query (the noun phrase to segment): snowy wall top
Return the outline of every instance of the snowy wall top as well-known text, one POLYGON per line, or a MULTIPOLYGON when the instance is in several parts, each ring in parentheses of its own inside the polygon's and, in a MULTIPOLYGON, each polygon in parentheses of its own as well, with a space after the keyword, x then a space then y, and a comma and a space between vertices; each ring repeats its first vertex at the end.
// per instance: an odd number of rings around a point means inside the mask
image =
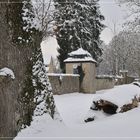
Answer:
POLYGON ((127 74, 128 70, 121 70, 118 72, 125 73, 126 72, 127 74))

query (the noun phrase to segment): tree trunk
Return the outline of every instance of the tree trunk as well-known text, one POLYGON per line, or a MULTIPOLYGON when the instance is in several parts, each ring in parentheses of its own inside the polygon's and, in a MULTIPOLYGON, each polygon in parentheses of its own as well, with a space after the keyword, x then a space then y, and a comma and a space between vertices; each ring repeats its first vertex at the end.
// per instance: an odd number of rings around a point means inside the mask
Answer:
MULTIPOLYGON (((7 5, 4 3, 0 3, 0 69, 5 67, 9 68, 13 71, 15 75, 15 79, 11 79, 7 77, 1 76, 0 77, 0 137, 15 137, 17 133, 21 126, 22 117, 23 117, 26 112, 23 108, 23 104, 20 101, 21 95, 24 91, 23 90, 25 86, 25 80, 26 80, 28 76, 26 72, 29 67, 30 61, 31 56, 32 58, 32 47, 30 46, 18 46, 12 42, 9 31, 9 26, 8 26, 6 13, 7 5)), ((39 46, 41 40, 37 40, 39 44, 34 44, 39 46)), ((10 138, 8 139, 13 139, 11 138, 10 138)))
MULTIPOLYGON (((43 95, 42 101, 46 108, 43 113, 46 112, 50 114, 53 119, 56 110, 50 84, 46 73, 43 61, 41 50, 39 47, 42 40, 42 32, 41 32, 34 28, 30 28, 31 33, 23 29, 25 23, 24 22, 22 16, 23 1, 19 0, 17 4, 16 2, 10 3, 0 3, 0 62, 0 69, 6 67, 10 69, 14 72, 15 78, 14 80, 9 77, 0 75, 0 135, 1 139, 6 137, 10 137, 7 139, 13 139, 17 134, 17 133, 21 128, 21 126, 30 125, 32 118, 33 113, 37 105, 34 99, 38 96, 43 95), (19 37, 22 38, 21 42, 19 41, 19 37)), ((41 106, 39 109, 42 110, 41 106)))

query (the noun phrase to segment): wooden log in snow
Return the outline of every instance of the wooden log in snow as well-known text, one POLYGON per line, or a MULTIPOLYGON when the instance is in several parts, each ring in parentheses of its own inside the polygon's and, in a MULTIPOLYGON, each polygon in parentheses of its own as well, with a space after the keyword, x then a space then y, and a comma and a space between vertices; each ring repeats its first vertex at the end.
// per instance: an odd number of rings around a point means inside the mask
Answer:
POLYGON ((118 108, 118 106, 108 101, 104 100, 100 100, 96 102, 92 102, 94 103, 94 107, 91 107, 92 110, 103 110, 105 113, 110 114, 116 114, 116 112, 118 108))
POLYGON ((140 97, 136 97, 136 95, 132 100, 132 102, 128 104, 126 104, 121 107, 120 106, 120 111, 118 112, 122 113, 130 110, 134 108, 138 107, 138 102, 140 102, 140 97))
POLYGON ((122 113, 130 110, 134 108, 138 107, 138 103, 140 102, 140 97, 138 97, 134 96, 136 97, 132 98, 131 102, 127 104, 125 104, 120 107, 119 107, 115 104, 109 101, 101 99, 97 101, 93 101, 94 107, 91 107, 92 110, 103 110, 105 113, 110 114, 115 114, 117 113, 117 109, 120 108, 119 111, 120 109, 119 113, 122 113))

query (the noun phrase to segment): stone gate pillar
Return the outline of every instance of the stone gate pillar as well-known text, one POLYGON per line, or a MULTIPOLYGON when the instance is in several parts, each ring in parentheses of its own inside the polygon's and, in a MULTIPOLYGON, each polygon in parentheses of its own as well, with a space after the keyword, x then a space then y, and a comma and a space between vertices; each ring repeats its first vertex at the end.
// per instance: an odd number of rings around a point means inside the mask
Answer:
POLYGON ((92 57, 90 53, 85 50, 84 50, 81 48, 79 48, 79 49, 70 53, 69 52, 69 57, 65 60, 64 60, 66 67, 66 73, 69 74, 79 74, 81 79, 83 80, 81 80, 79 79, 81 83, 80 84, 80 90, 78 90, 84 93, 95 93, 96 91, 95 83, 96 71, 96 62, 92 57), (78 73, 78 69, 80 66, 82 69, 81 73, 78 73), (76 71, 77 73, 75 73, 76 71))

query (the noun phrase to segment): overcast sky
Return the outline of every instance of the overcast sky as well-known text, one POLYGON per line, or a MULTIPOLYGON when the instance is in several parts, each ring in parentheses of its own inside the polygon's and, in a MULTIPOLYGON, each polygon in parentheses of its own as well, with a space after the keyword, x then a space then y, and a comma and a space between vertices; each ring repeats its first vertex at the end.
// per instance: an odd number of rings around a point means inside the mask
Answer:
POLYGON ((110 42, 112 38, 114 33, 110 30, 112 30, 115 22, 116 25, 116 29, 118 33, 121 30, 123 29, 121 28, 124 21, 124 19, 126 15, 126 11, 122 8, 119 6, 118 5, 115 1, 116 0, 100 0, 100 9, 101 13, 105 16, 105 21, 103 23, 109 27, 105 28, 101 35, 101 39, 107 44, 109 43, 109 40, 110 42))

